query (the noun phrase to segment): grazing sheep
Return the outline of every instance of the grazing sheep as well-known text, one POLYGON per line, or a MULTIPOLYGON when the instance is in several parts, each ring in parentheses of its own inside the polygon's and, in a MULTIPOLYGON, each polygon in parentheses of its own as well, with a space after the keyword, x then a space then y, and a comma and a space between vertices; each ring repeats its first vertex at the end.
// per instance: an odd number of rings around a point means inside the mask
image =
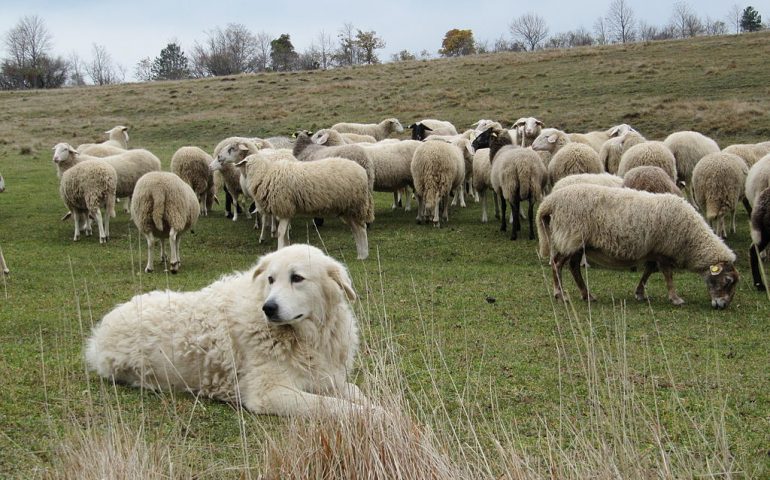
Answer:
POLYGON ((756 144, 734 144, 727 147, 722 150, 725 153, 729 153, 737 155, 743 159, 750 168, 753 165, 761 158, 770 152, 770 145, 756 144))
POLYGON ((370 135, 379 141, 385 139, 393 133, 400 133, 404 131, 403 127, 397 119, 393 118, 389 118, 382 121, 378 124, 343 123, 334 124, 331 128, 342 133, 354 133, 362 135, 370 135))
POLYGON ((603 144, 599 152, 599 158, 600 162, 603 166, 605 171, 612 174, 617 174, 620 161, 623 153, 633 146, 646 141, 644 137, 636 131, 630 131, 622 135, 611 138, 603 144))
POLYGON ((408 126, 407 128, 412 130, 411 139, 421 141, 433 135, 450 135, 450 136, 459 134, 456 128, 451 122, 432 119, 423 119, 408 126))
POLYGON ((551 192, 555 191, 568 186, 578 184, 590 184, 618 188, 623 187, 624 179, 616 175, 605 173, 585 173, 581 174, 573 174, 562 178, 551 186, 551 192))
POLYGON ((120 198, 127 197, 126 212, 130 206, 130 200, 136 183, 141 176, 148 172, 161 170, 161 162, 154 154, 144 149, 136 149, 126 150, 120 154, 100 158, 79 153, 67 143, 58 143, 54 148, 54 161, 57 166, 57 173, 61 178, 62 172, 76 163, 91 160, 96 160, 109 164, 114 168, 117 174, 116 196, 120 198))
MULTIPOLYGON (((241 173, 232 161, 220 161, 217 156, 208 166, 213 175, 220 174, 223 181, 225 191, 229 197, 226 200, 225 214, 227 218, 232 218, 232 221, 237 221, 239 213, 244 211, 241 201, 241 196, 245 194, 241 185, 241 173), (232 203, 235 203, 235 209, 232 208, 232 203)), ((245 208, 247 218, 252 218, 248 208, 245 208)))
POLYGON ((564 298, 561 268, 567 263, 584 300, 594 300, 582 278, 580 263, 583 253, 593 262, 614 267, 628 267, 644 263, 645 270, 635 292, 637 300, 646 300, 645 289, 647 280, 654 271, 660 270, 666 279, 669 299, 676 306, 685 302, 676 294, 672 273, 674 268, 682 268, 700 274, 706 283, 713 308, 726 308, 732 300, 739 275, 734 266, 736 256, 711 229, 693 206, 680 197, 669 194, 655 194, 623 188, 611 188, 586 184, 570 186, 551 193, 542 201, 537 214, 540 254, 551 259, 555 298, 564 298))
POLYGON ((512 137, 514 144, 524 147, 531 146, 533 142, 540 134, 544 125, 542 121, 534 117, 521 117, 513 124, 512 129, 516 131, 516 137, 512 137))
POLYGON ((682 197, 683 195, 681 191, 667 173, 659 167, 655 166, 646 166, 642 165, 631 169, 621 178, 622 186, 628 188, 645 191, 652 193, 670 193, 682 197))
MULTIPOLYGON (((393 192, 394 201, 392 206, 394 210, 400 203, 397 192, 409 188, 414 189, 411 165, 415 150, 423 143, 412 140, 405 140, 392 143, 379 143, 370 145, 366 144, 362 145, 373 164, 374 170, 374 191, 381 192, 393 192)), ((405 210, 409 211, 411 207, 411 195, 408 195, 405 210)))
POLYGON ((311 135, 307 132, 302 131, 297 133, 296 140, 293 150, 293 155, 300 161, 313 161, 326 158, 338 157, 347 159, 360 165, 367 172, 368 184, 373 191, 375 175, 374 168, 363 147, 359 145, 349 144, 334 146, 328 146, 324 143, 331 137, 327 136, 322 136, 317 139, 318 143, 314 143, 311 139, 311 135))
POLYGON ((760 255, 767 247, 770 242, 770 188, 765 188, 756 198, 754 204, 754 208, 751 214, 751 233, 752 245, 749 249, 750 262, 754 286, 760 291, 766 291, 766 286, 763 281, 760 262, 760 255))
POLYGON ((589 146, 581 143, 570 142, 556 152, 552 157, 548 165, 548 177, 552 183, 554 183, 567 176, 576 174, 587 173, 597 174, 602 172, 603 168, 599 160, 598 153, 589 146))
POLYGON ((570 133, 569 137, 572 142, 582 143, 589 146, 599 153, 603 144, 611 138, 622 135, 630 131, 635 131, 630 125, 624 124, 620 124, 603 131, 594 131, 583 134, 579 133, 570 133))
MULTIPOLYGON (((481 196, 482 212, 481 223, 488 223, 487 208, 487 191, 492 188, 491 179, 491 164, 489 156, 490 151, 488 147, 487 148, 477 149, 474 154, 472 168, 473 174, 472 178, 473 188, 477 195, 481 196)), ((495 218, 500 218, 498 196, 493 189, 492 197, 494 202, 495 214, 495 218)))
POLYGON ((750 167, 746 180, 745 187, 745 193, 749 206, 753 207, 759 194, 764 190, 770 186, 770 154, 763 157, 750 167))
POLYGON ((507 131, 493 132, 490 144, 490 153, 491 169, 490 176, 492 187, 499 199, 502 211, 500 231, 505 231, 507 226, 506 209, 506 202, 510 203, 513 220, 510 240, 515 240, 521 228, 519 219, 520 203, 523 199, 528 201, 529 236, 530 241, 535 238, 534 215, 534 203, 541 200, 546 186, 548 175, 539 155, 531 149, 511 145, 512 139, 507 131))
POLYGON ((435 227, 440 227, 440 212, 443 206, 442 216, 445 222, 448 221, 449 196, 451 192, 460 188, 465 177, 463 153, 456 145, 443 142, 424 142, 415 151, 411 166, 411 171, 414 183, 415 193, 418 203, 418 209, 417 222, 421 223, 428 220, 428 215, 432 214, 432 220, 435 227))
POLYGON ((706 155, 697 163, 692 173, 692 186, 695 202, 704 212, 706 220, 711 224, 717 234, 724 238, 728 235, 724 218, 732 212, 732 231, 736 232, 735 216, 738 204, 745 195, 744 185, 748 172, 748 168, 742 158, 734 154, 718 152, 706 155))
POLYGON ((161 239, 161 258, 165 258, 163 243, 163 239, 169 239, 170 263, 170 270, 173 274, 177 273, 181 263, 179 248, 182 234, 194 226, 200 214, 200 204, 198 196, 192 188, 175 173, 167 172, 149 172, 139 179, 136 186, 134 197, 131 207, 131 216, 134 223, 147 240, 147 247, 148 259, 144 272, 149 273, 153 271, 153 247, 155 238, 161 239))
POLYGON ((693 170, 698 161, 706 155, 710 153, 715 153, 720 151, 718 144, 712 139, 698 132, 692 131, 681 131, 670 134, 663 142, 673 155, 675 159, 676 171, 676 180, 678 184, 686 186, 692 199, 692 190, 690 186, 693 170))
POLYGON ((212 173, 209 167, 213 160, 211 156, 199 147, 191 146, 186 146, 178 149, 173 155, 171 159, 170 166, 171 171, 176 174, 192 188, 199 200, 202 215, 207 217, 208 211, 212 208, 214 201, 216 192, 212 173))
POLYGON ((298 214, 307 214, 316 216, 337 215, 351 227, 356 245, 358 259, 365 259, 368 255, 368 245, 366 224, 374 221, 374 208, 372 194, 368 186, 368 178, 363 167, 347 159, 335 157, 308 162, 286 161, 273 161, 264 155, 257 154, 250 156, 247 175, 252 195, 265 213, 275 216, 278 220, 277 236, 279 249, 289 244, 288 232, 292 218, 298 214))
POLYGON ((635 145, 630 148, 622 155, 617 174, 622 177, 630 170, 635 167, 647 165, 660 167, 668 174, 673 181, 677 180, 676 160, 672 153, 664 143, 656 141, 649 141, 635 145))
POLYGON ((108 140, 100 143, 90 143, 80 144, 76 150, 80 153, 86 153, 82 150, 96 145, 100 145, 116 147, 124 150, 128 148, 127 144, 129 139, 128 131, 128 127, 119 125, 103 133, 108 134, 108 140))
POLYGON ((109 225, 109 218, 115 216, 114 208, 116 196, 116 188, 118 177, 114 167, 107 163, 95 160, 77 162, 62 173, 60 183, 60 196, 71 213, 74 221, 74 234, 73 241, 79 241, 81 231, 85 231, 86 235, 91 235, 90 219, 95 218, 98 226, 100 243, 106 243, 110 236, 109 225))

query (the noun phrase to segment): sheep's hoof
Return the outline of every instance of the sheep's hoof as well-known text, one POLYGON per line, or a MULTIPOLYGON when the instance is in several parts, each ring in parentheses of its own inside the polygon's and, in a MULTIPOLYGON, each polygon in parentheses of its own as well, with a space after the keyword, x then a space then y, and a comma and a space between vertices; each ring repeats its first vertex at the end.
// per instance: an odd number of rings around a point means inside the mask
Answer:
POLYGON ((172 274, 177 274, 181 264, 181 262, 172 262, 170 266, 170 270, 172 274))
POLYGON ((232 218, 233 216, 234 215, 230 212, 225 212, 225 217, 228 218, 232 218))
POLYGON ((641 302, 648 301, 649 299, 642 290, 642 292, 637 291, 635 294, 635 296, 636 300, 641 302))
POLYGON ((510 240, 514 241, 517 240, 517 234, 514 230, 511 235, 510 240))
POLYGON ((145 273, 152 273, 153 271, 153 269, 152 268, 146 267, 144 270, 145 273))
POLYGON ((671 299, 670 300, 673 305, 678 306, 682 305, 686 302, 683 299, 678 296, 673 296, 669 298, 671 299))
POLYGON ((564 301, 566 302, 567 301, 567 297, 566 296, 563 292, 559 291, 555 291, 557 292, 554 292, 554 298, 558 300, 564 301))
POLYGON ((10 270, 8 269, 4 269, 3 272, 3 274, 8 275, 10 274, 10 270))
POLYGON ((589 294, 585 294, 581 295, 583 300, 586 301, 591 302, 595 302, 596 300, 596 299, 592 294, 588 293, 589 294))
POLYGON ((313 219, 313 222, 316 227, 322 227, 324 224, 324 218, 318 217, 317 217, 313 219))
POLYGON ((108 237, 100 237, 100 244, 106 244, 108 239, 106 238, 108 237))
POLYGON ((758 291, 762 292, 766 291, 766 288, 764 284, 760 283, 755 283, 755 286, 758 291))

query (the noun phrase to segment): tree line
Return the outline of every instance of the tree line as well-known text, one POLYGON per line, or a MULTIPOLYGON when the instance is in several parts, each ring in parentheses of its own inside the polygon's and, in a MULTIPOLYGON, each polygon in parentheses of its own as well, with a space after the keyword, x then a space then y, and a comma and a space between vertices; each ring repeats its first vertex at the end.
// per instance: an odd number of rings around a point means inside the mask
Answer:
MULTIPOLYGON (((272 71, 314 70, 376 64, 382 62, 376 52, 387 45, 374 31, 363 31, 346 22, 334 36, 322 30, 306 50, 297 53, 288 32, 273 38, 263 31, 255 34, 244 25, 236 22, 207 31, 204 41, 195 43, 188 54, 173 40, 154 58, 147 57, 139 61, 132 72, 139 81, 173 80, 272 71)), ((438 55, 449 57, 501 51, 529 51, 547 48, 563 48, 691 37, 701 35, 720 35, 756 31, 764 28, 760 14, 751 6, 742 8, 735 3, 723 20, 700 17, 688 3, 680 0, 675 3, 668 24, 657 26, 638 21, 627 0, 612 0, 606 13, 595 20, 592 31, 582 28, 550 35, 546 19, 532 11, 513 19, 509 26, 510 37, 502 36, 492 43, 475 41, 472 30, 452 29, 446 32, 438 55)), ((7 53, 0 66, 0 89, 23 89, 56 88, 68 85, 103 85, 124 82, 127 71, 125 67, 115 62, 103 45, 92 44, 91 59, 83 60, 75 53, 66 58, 52 54, 53 40, 42 19, 35 15, 22 18, 3 38, 7 53)), ((417 53, 403 50, 391 56, 393 62, 433 57, 427 49, 417 53)))

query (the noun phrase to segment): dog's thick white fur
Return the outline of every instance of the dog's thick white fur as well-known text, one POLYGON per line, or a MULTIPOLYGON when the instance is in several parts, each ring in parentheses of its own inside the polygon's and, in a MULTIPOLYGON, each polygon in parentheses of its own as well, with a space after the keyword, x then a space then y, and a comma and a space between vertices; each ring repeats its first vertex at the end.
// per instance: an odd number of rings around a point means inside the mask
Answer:
POLYGON ((192 292, 156 291, 136 296, 108 313, 96 327, 87 343, 85 355, 88 367, 103 377, 126 384, 159 390, 179 389, 228 402, 239 403, 252 412, 282 415, 302 415, 321 410, 343 413, 370 405, 357 387, 346 380, 359 344, 356 320, 348 303, 356 298, 345 267, 313 246, 297 244, 263 256, 251 270, 228 275, 201 290, 192 292))

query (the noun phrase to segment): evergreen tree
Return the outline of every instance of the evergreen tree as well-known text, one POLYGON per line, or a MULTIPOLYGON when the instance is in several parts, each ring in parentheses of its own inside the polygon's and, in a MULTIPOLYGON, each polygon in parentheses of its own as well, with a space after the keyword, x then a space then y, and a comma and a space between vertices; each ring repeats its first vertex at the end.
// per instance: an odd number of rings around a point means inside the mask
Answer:
POLYGON ((151 67, 151 78, 154 80, 177 80, 191 77, 187 58, 177 43, 169 43, 154 60, 151 67))
POLYGON ((299 56, 296 52, 288 34, 281 34, 278 38, 271 41, 271 53, 270 53, 272 68, 276 71, 289 71, 293 69, 297 63, 299 56))
POLYGON ((740 26, 742 31, 747 32, 751 32, 758 31, 762 29, 762 22, 761 15, 751 6, 747 6, 743 11, 740 22, 740 26))

